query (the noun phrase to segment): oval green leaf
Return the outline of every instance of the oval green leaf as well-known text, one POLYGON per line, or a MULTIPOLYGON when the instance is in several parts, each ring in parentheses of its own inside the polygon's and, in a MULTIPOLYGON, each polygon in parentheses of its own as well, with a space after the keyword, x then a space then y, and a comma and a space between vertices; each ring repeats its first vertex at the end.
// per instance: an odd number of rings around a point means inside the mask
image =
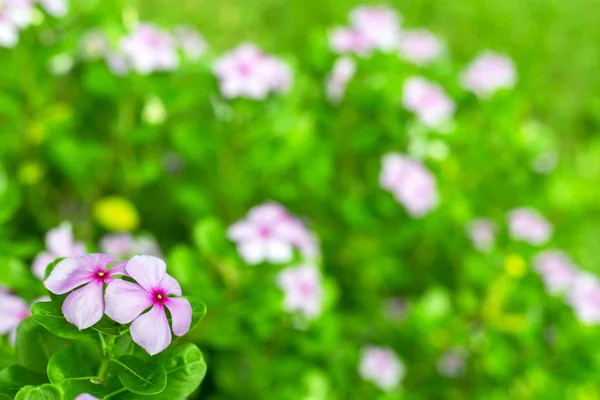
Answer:
POLYGON ((19 364, 35 372, 45 375, 48 362, 51 356, 58 350, 70 346, 69 342, 51 334, 43 327, 35 322, 30 317, 21 322, 17 330, 16 345, 16 352, 19 364))
POLYGON ((69 339, 74 339, 86 337, 90 334, 88 330, 81 331, 74 325, 68 322, 64 317, 60 306, 54 302, 38 302, 33 305, 31 311, 33 320, 44 327, 53 334, 62 338, 69 339))
POLYGON ((152 395, 160 393, 165 389, 167 382, 167 374, 164 365, 152 362, 145 362, 133 356, 126 355, 116 359, 111 360, 109 370, 113 375, 117 375, 124 387, 132 392, 143 395, 152 395))
POLYGON ((70 400, 82 393, 88 393, 101 398, 105 393, 105 387, 98 383, 98 379, 96 373, 98 366, 90 362, 90 357, 76 347, 70 347, 56 352, 50 359, 48 364, 47 373, 51 383, 57 386, 63 391, 65 399, 70 400))
POLYGON ((61 390, 55 386, 47 384, 40 386, 27 386, 20 390, 16 395, 15 400, 61 400, 64 398, 61 390))
POLYGON ((12 400, 20 390, 25 387, 31 385, 39 385, 47 382, 44 377, 33 372, 19 365, 14 365, 0 371, 0 395, 4 395, 12 400))

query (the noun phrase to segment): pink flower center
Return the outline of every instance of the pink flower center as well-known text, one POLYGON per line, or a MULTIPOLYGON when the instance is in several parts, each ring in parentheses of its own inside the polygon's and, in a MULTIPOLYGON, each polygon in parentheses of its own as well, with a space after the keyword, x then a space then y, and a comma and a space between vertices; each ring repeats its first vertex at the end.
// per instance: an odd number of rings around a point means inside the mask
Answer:
POLYGON ((100 269, 95 272, 94 277, 95 280, 98 281, 105 283, 107 283, 107 279, 111 278, 110 277, 110 273, 104 269, 100 269))
POLYGON ((258 227, 258 235, 262 238, 266 238, 270 236, 271 236, 271 229, 268 227, 263 225, 258 227))
POLYGON ((167 295, 162 290, 158 290, 154 292, 152 296, 154 305, 155 304, 164 304, 167 298, 167 295))
POLYGON ((238 71, 241 76, 247 77, 251 75, 252 71, 252 67, 250 64, 246 63, 240 63, 237 67, 238 71))
POLYGON ((304 297, 310 297, 314 294, 315 290, 314 286, 311 283, 307 282, 300 282, 298 285, 298 290, 300 294, 304 297))
POLYGON ((160 36, 156 34, 152 33, 148 33, 143 39, 145 44, 149 47, 155 49, 159 48, 162 44, 162 40, 160 36))

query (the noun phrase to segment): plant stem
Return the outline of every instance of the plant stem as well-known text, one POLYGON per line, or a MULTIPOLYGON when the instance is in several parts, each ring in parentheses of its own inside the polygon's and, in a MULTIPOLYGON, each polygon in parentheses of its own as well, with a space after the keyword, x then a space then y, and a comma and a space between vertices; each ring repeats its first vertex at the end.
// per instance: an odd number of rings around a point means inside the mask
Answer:
POLYGON ((105 396, 103 399, 104 400, 108 399, 127 390, 127 389, 123 387, 124 388, 122 388, 111 393, 105 396))
POLYGON ((110 358, 106 356, 102 358, 102 362, 99 369, 97 374, 98 378, 101 382, 104 382, 107 372, 110 359, 110 358))

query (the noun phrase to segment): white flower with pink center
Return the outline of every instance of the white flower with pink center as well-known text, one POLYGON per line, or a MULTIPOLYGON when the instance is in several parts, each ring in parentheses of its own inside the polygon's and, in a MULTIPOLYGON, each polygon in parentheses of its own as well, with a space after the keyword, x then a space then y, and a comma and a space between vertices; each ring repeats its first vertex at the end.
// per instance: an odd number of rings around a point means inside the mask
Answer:
POLYGON ((76 257, 85 253, 85 243, 75 240, 73 235, 72 226, 69 222, 64 222, 59 227, 49 230, 45 237, 46 251, 39 253, 34 260, 32 267, 33 272, 39 279, 43 279, 48 265, 58 258, 65 257, 76 257))
POLYGON ((267 262, 274 264, 283 264, 292 260, 294 248, 308 256, 316 251, 315 240, 311 233, 307 231, 303 224, 289 213, 283 206, 275 203, 267 203, 255 207, 250 210, 246 219, 235 223, 228 229, 228 238, 237 243, 238 252, 245 262, 252 265, 267 262))
POLYGON ((370 54, 373 49, 373 46, 370 40, 359 31, 355 29, 346 27, 337 27, 331 32, 329 41, 331 50, 338 54, 354 53, 360 56, 366 56, 370 54))
POLYGON ((535 270, 539 273, 542 278, 547 291, 552 294, 562 293, 569 289, 578 272, 570 257, 565 252, 558 250, 545 250, 535 255, 533 259, 533 265, 535 270))
POLYGON ((317 268, 312 265, 305 265, 297 267, 292 267, 282 270, 277 277, 277 284, 285 293, 283 308, 289 312, 300 312, 307 318, 311 319, 317 317, 321 314, 322 308, 323 292, 321 276, 317 268))
POLYGON ((493 248, 495 243, 497 232, 497 225, 491 219, 485 218, 476 218, 467 224, 467 234, 475 249, 483 253, 489 253, 493 248))
POLYGON ((445 122, 451 120, 456 108, 454 101, 447 94, 441 86, 430 82, 422 77, 415 76, 406 79, 403 86, 403 103, 405 107, 416 115, 423 124, 431 128, 436 128, 445 122))
POLYGON ((356 68, 356 63, 350 57, 342 57, 337 59, 330 74, 328 76, 325 83, 327 97, 330 102, 338 105, 342 100, 345 94, 347 85, 354 75, 356 68))
POLYGON ((600 324, 600 283, 597 277, 587 272, 580 272, 575 277, 569 290, 567 301, 571 306, 578 319, 585 325, 595 325, 600 324))
POLYGON ((515 86, 517 79, 517 75, 516 68, 513 61, 509 57, 490 51, 485 51, 478 56, 467 68, 463 73, 461 77, 462 86, 467 90, 484 99, 491 97, 497 91, 503 89, 510 89, 515 86))
POLYGON ((7 292, 2 291, 0 294, 0 335, 4 335, 8 334, 10 339, 11 343, 15 343, 17 328, 22 320, 30 316, 30 307, 24 300, 17 296, 10 294, 7 292))
POLYGON ((219 81, 220 91, 224 97, 229 98, 244 97, 259 100, 265 99, 270 92, 283 93, 289 91, 292 81, 292 71, 288 65, 275 57, 265 54, 256 46, 252 44, 242 44, 219 59, 214 64, 213 70, 219 81))
POLYGON ((400 42, 400 53, 401 57, 418 66, 424 66, 429 64, 438 59, 443 53, 445 48, 443 43, 439 38, 429 31, 424 29, 416 29, 412 30, 407 30, 403 32, 400 42))
POLYGON ((372 382, 381 389, 385 391, 389 391, 398 387, 405 374, 405 366, 392 349, 388 347, 381 347, 369 345, 363 348, 361 352, 361 357, 358 370, 362 379, 372 382))
POLYGON ((119 259, 129 258, 139 254, 149 255, 161 258, 163 257, 161 250, 155 239, 150 236, 145 236, 143 235, 136 238, 130 233, 122 232, 120 233, 113 233, 103 236, 99 244, 100 250, 105 253, 119 259))
POLYGON ((391 51, 397 48, 400 38, 400 17, 396 11, 390 8, 383 6, 359 6, 350 11, 350 21, 352 26, 371 42, 373 47, 382 51, 391 51))
POLYGON ((184 54, 189 60, 196 61, 205 53, 208 47, 206 42, 200 33, 192 27, 188 26, 179 26, 174 29, 175 36, 184 54))
POLYGON ((382 157, 382 170, 380 176, 380 185, 394 194, 396 200, 404 206, 408 214, 415 219, 423 216, 434 209, 439 203, 436 179, 427 168, 419 161, 410 158, 398 153, 388 153, 382 157))
POLYGON ((124 55, 134 70, 141 74, 146 75, 154 72, 163 71, 170 71, 176 69, 179 65, 179 59, 176 46, 176 40, 168 33, 150 24, 141 24, 129 35, 121 40, 120 47, 124 55))
POLYGON ((545 244, 550 238, 553 232, 552 226, 537 210, 526 207, 512 209, 508 214, 509 233, 514 240, 523 241, 537 246, 545 244))

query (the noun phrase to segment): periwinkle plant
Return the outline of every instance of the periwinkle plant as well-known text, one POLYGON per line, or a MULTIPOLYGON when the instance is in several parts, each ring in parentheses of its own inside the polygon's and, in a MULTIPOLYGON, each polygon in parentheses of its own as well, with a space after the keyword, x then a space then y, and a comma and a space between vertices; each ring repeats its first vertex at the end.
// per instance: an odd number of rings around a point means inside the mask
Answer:
POLYGON ((56 260, 48 266, 44 283, 51 296, 50 301, 37 302, 31 309, 31 316, 20 323, 15 339, 18 363, 0 371, 0 397, 14 399, 50 399, 54 400, 93 399, 137 399, 147 396, 152 399, 172 400, 185 398, 197 389, 206 374, 206 364, 199 348, 192 343, 172 342, 171 328, 176 336, 182 337, 194 329, 207 311, 203 302, 195 298, 183 297, 179 283, 166 272, 167 264, 155 256, 141 255, 120 263, 113 257, 100 253, 56 260))

